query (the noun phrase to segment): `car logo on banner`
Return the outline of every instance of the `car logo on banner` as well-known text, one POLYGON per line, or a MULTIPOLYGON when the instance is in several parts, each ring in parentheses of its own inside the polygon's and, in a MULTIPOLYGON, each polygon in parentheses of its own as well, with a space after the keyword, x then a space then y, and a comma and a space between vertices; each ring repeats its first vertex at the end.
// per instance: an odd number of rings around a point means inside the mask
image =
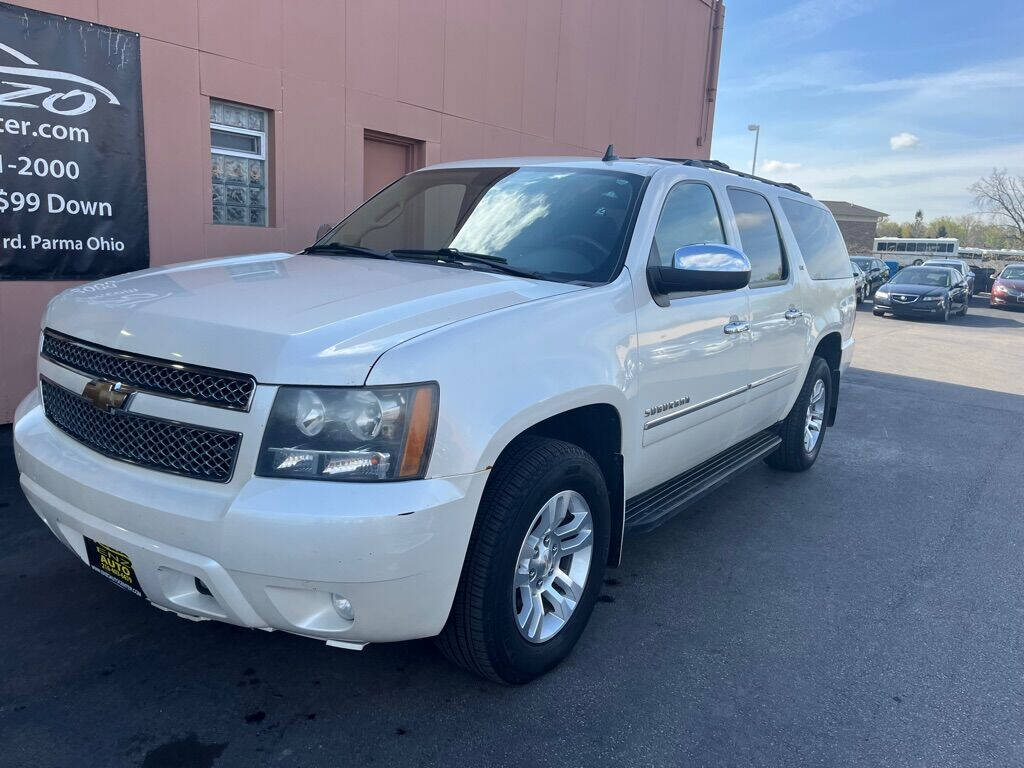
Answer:
MULTIPOLYGON (((0 94, 0 105, 11 107, 36 108, 42 106, 45 110, 58 115, 71 116, 89 113, 97 103, 96 94, 76 88, 59 92, 50 87, 42 85, 3 80, 4 85, 13 86, 15 90, 0 94), (45 95, 40 104, 31 103, 25 100, 45 95), (66 101, 68 108, 62 108, 66 101)), ((112 92, 100 84, 71 73, 41 68, 38 62, 7 45, 0 43, 0 51, 6 52, 19 62, 30 66, 24 67, 0 66, 0 75, 15 76, 62 81, 88 87, 106 98, 109 104, 120 106, 120 102, 112 92)))

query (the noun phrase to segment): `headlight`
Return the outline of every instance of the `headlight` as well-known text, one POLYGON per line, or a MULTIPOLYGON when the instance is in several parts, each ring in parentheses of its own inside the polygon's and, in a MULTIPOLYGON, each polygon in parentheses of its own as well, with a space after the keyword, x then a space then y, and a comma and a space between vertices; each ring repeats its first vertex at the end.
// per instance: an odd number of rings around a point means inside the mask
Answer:
POLYGON ((921 302, 938 302, 943 300, 943 297, 939 296, 925 296, 921 297, 921 302))
POLYGON ((1007 292, 1007 287, 1001 284, 997 284, 993 286, 992 293, 1000 293, 1007 292))
POLYGON ((431 450, 437 418, 438 388, 435 383, 408 386, 363 388, 279 387, 264 434, 256 471, 259 476, 351 481, 374 481, 415 479, 424 477, 431 450))
POLYGON ((875 299, 886 299, 890 296, 888 292, 881 289, 877 289, 875 293, 875 299))

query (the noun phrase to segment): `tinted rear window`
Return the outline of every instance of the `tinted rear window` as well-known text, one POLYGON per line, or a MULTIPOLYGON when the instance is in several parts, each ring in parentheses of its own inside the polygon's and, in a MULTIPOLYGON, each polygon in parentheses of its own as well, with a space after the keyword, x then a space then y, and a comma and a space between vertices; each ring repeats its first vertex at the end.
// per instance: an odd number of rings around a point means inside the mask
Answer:
POLYGON ((849 278, 849 256, 844 240, 832 215, 825 209, 782 196, 780 200, 783 211, 792 229, 810 277, 814 279, 849 278))

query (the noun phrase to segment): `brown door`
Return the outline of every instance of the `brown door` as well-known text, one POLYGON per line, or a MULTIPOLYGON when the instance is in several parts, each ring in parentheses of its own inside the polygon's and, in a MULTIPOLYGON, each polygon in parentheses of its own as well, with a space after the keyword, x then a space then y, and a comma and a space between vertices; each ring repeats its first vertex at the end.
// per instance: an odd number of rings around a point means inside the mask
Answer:
POLYGON ((408 140, 385 138, 377 136, 365 135, 364 140, 364 199, 368 199, 389 184, 415 168, 416 143, 408 140))

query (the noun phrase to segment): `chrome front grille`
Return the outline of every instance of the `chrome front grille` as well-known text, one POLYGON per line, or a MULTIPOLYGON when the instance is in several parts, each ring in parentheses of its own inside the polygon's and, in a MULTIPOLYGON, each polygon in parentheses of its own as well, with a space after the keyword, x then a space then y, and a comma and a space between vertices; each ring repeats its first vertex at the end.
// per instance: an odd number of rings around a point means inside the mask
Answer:
POLYGON ((239 433, 185 424, 121 410, 103 411, 80 395, 42 378, 41 385, 45 413, 48 419, 70 436, 90 448, 109 457, 162 471, 210 481, 227 482, 231 478, 241 440, 239 433))
POLYGON ((42 357, 84 374, 126 384, 136 389, 235 410, 248 410, 256 381, 250 376, 204 368, 126 353, 81 341, 47 329, 44 333, 42 357))

